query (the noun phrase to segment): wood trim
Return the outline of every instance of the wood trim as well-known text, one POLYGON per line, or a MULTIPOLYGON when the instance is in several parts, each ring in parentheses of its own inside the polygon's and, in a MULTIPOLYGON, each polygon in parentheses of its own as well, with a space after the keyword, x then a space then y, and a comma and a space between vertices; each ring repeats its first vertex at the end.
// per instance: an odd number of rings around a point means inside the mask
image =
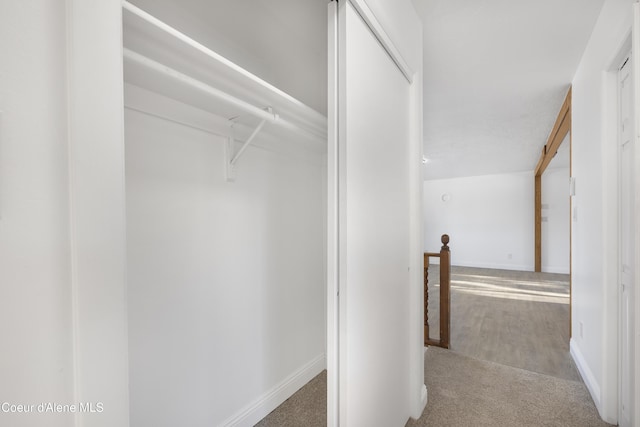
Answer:
POLYGON ((425 339, 425 346, 435 346, 439 347, 441 346, 441 342, 440 340, 430 339, 425 339))
POLYGON ((542 153, 535 170, 535 176, 541 176, 555 155, 562 142, 571 128, 571 97, 572 91, 570 87, 569 89, 562 106, 559 112, 551 132, 548 138, 547 142, 543 148, 542 153))
POLYGON ((450 249, 448 245, 450 239, 448 235, 445 234, 441 236, 442 247, 439 253, 424 253, 424 345, 427 346, 433 345, 449 349, 450 344, 450 282, 451 276, 450 249), (439 303, 440 311, 440 335, 438 340, 431 339, 429 335, 430 328, 428 321, 428 306, 429 296, 428 285, 429 281, 428 276, 428 269, 430 264, 429 257, 436 257, 440 258, 440 262, 439 266, 440 272, 440 299, 439 303))
POLYGON ((443 246, 441 247, 440 258, 440 334, 440 342, 442 347, 448 349, 450 345, 450 278, 451 274, 450 255, 450 250, 448 246, 449 236, 445 234, 442 237, 443 246))
POLYGON ((429 260, 430 254, 425 252, 423 256, 424 260, 424 274, 423 278, 424 300, 424 344, 427 345, 438 345, 432 343, 429 337, 430 333, 429 334, 428 309, 429 298, 428 287, 428 273, 430 262, 429 260))
POLYGON ((535 253, 534 272, 541 272, 542 254, 542 211, 541 213, 542 205, 542 175, 536 175, 534 179, 535 183, 535 253))
POLYGON ((544 172, 557 152, 559 148, 566 136, 571 130, 571 125, 572 121, 571 114, 571 100, 572 90, 570 86, 568 91, 546 143, 542 150, 542 152, 535 169, 535 201, 534 205, 535 233, 534 243, 535 247, 534 272, 541 272, 542 256, 542 215, 541 211, 542 207, 542 184, 541 179, 544 172))

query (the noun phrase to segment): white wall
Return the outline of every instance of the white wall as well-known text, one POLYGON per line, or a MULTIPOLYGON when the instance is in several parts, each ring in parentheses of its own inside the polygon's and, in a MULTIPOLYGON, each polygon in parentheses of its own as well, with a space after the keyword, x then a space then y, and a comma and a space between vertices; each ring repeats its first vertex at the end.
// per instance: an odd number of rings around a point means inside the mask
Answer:
POLYGON ((78 425, 90 427, 129 426, 129 419, 126 288, 125 219, 123 111, 122 4, 117 0, 103 0, 99 2, 88 2, 84 0, 67 0, 68 73, 70 213, 71 235, 71 266, 75 371, 75 396, 78 401, 103 404, 103 411, 97 414, 78 412, 78 425))
MULTIPOLYGON (((532 271, 534 251, 533 177, 531 172, 480 176, 424 181, 425 251, 436 252, 440 249, 440 235, 449 234, 451 239, 452 261, 453 265, 532 271), (449 197, 448 202, 441 199, 446 193, 449 197)), ((542 224, 542 267, 545 272, 569 273, 569 226, 568 167, 553 167, 553 163, 543 175, 542 215, 545 220, 542 224)))
POLYGON ((542 271, 547 272, 569 274, 570 270, 570 215, 569 182, 570 173, 569 168, 569 135, 563 142, 561 148, 553 159, 549 166, 542 175, 542 226, 542 271))
POLYGON ((442 234, 450 235, 451 261, 453 265, 519 270, 533 270, 534 252, 534 181, 532 172, 480 176, 424 181, 424 250, 430 252, 438 252, 441 246, 440 239, 442 234))
POLYGON ((599 410, 606 421, 615 423, 617 415, 617 358, 616 354, 617 342, 616 243, 615 209, 616 179, 615 128, 610 126, 608 121, 612 110, 615 118, 615 80, 612 93, 607 86, 610 80, 606 73, 614 67, 615 59, 631 29, 631 0, 606 0, 573 81, 572 118, 572 161, 573 175, 576 179, 576 194, 573 200, 573 217, 572 264, 573 282, 571 351, 599 410))
POLYGON ((0 162, 0 282, 5 289, 0 304, 0 331, 3 336, 3 350, 0 359, 0 403, 31 405, 53 403, 63 405, 63 413, 7 414, 0 411, 0 425, 72 425, 75 420, 85 426, 128 425, 128 404, 126 363, 124 217, 122 130, 121 4, 116 0, 104 1, 98 6, 87 2, 70 0, 66 2, 40 1, 3 3, 0 19, 0 52, 3 58, 0 68, 0 162), (90 403, 93 413, 79 408, 90 403))
MULTIPOLYGON (((3 339, 0 354, 0 403, 35 404, 42 402, 73 403, 73 381, 69 239, 69 199, 67 170, 66 57, 65 9, 56 0, 35 0, 28 2, 2 2, 0 16, 0 140, 0 335, 3 339)), ((0 425, 23 426, 45 425, 52 426, 69 426, 73 422, 71 414, 8 414, 0 411, 0 425)))
MULTIPOLYGON (((131 425, 176 426, 252 425, 324 368, 325 338, 324 230, 325 216, 323 159, 321 155, 294 156, 251 146, 238 161, 236 183, 225 182, 223 164, 224 138, 129 110, 126 111, 126 168, 129 292, 129 326, 131 409, 131 425)), ((160 104, 152 94, 127 86, 127 97, 148 97, 148 104, 160 104)), ((183 115, 208 119, 206 114, 176 103, 172 107, 183 115)), ((267 147, 263 133, 256 140, 267 147)), ((289 141, 292 150, 296 141, 289 141)))

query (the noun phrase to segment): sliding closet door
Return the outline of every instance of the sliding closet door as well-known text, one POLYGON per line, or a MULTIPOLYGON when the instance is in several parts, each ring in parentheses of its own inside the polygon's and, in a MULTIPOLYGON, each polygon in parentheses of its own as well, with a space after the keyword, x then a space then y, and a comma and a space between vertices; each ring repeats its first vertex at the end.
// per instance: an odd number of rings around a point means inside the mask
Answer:
POLYGON ((410 414, 410 263, 410 153, 412 145, 411 125, 411 84, 361 16, 359 2, 341 1, 329 10, 336 15, 332 27, 330 18, 330 42, 334 55, 330 57, 330 120, 331 141, 329 151, 329 228, 330 232, 329 275, 329 342, 328 346, 329 394, 329 426, 404 426, 410 414))

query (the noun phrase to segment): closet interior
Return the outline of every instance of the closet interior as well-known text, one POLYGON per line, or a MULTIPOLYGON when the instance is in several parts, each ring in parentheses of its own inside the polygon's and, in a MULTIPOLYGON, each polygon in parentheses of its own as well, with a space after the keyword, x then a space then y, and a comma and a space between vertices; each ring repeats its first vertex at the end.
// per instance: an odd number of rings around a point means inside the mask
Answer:
POLYGON ((131 425, 173 426, 177 425, 210 426, 253 425, 325 368, 326 316, 326 165, 327 117, 190 37, 188 29, 177 30, 168 19, 163 21, 126 0, 123 4, 123 35, 127 245, 129 368, 131 425))

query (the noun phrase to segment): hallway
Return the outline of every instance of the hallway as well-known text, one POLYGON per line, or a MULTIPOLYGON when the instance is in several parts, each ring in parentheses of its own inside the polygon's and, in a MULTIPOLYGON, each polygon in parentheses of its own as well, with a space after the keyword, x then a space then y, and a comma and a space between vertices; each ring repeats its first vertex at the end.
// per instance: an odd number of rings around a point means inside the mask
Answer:
MULTIPOLYGON (((451 298, 451 351, 432 347, 425 353, 425 377, 429 398, 425 414, 418 420, 408 422, 407 427, 428 426, 540 426, 609 426, 601 420, 569 354, 569 284, 567 275, 458 267, 452 267, 451 298)), ((316 378, 258 424, 262 426, 325 426, 326 378, 324 373, 316 378)), ((437 319, 437 285, 430 297, 429 319, 437 319)), ((437 283, 437 267, 430 269, 430 283, 437 283)), ((432 330, 438 330, 437 322, 432 322, 432 330)))
MULTIPOLYGON (((599 416, 587 389, 577 371, 569 353, 569 275, 460 267, 452 267, 451 290, 451 351, 431 346, 425 353, 425 380, 429 393, 429 400, 423 417, 416 421, 410 421, 406 427, 431 426, 581 426, 609 426, 599 416)), ((430 298, 429 313, 433 330, 438 330, 438 286, 435 286, 430 298)), ((438 265, 429 272, 430 282, 438 282, 438 265)))
POLYGON ((582 382, 562 379, 500 364, 477 359, 435 347, 427 349, 425 357, 425 379, 429 392, 429 399, 423 416, 416 421, 410 420, 405 427, 472 427, 481 426, 502 427, 525 426, 531 427, 544 426, 567 427, 602 427, 610 426, 601 420, 586 388, 582 382))

